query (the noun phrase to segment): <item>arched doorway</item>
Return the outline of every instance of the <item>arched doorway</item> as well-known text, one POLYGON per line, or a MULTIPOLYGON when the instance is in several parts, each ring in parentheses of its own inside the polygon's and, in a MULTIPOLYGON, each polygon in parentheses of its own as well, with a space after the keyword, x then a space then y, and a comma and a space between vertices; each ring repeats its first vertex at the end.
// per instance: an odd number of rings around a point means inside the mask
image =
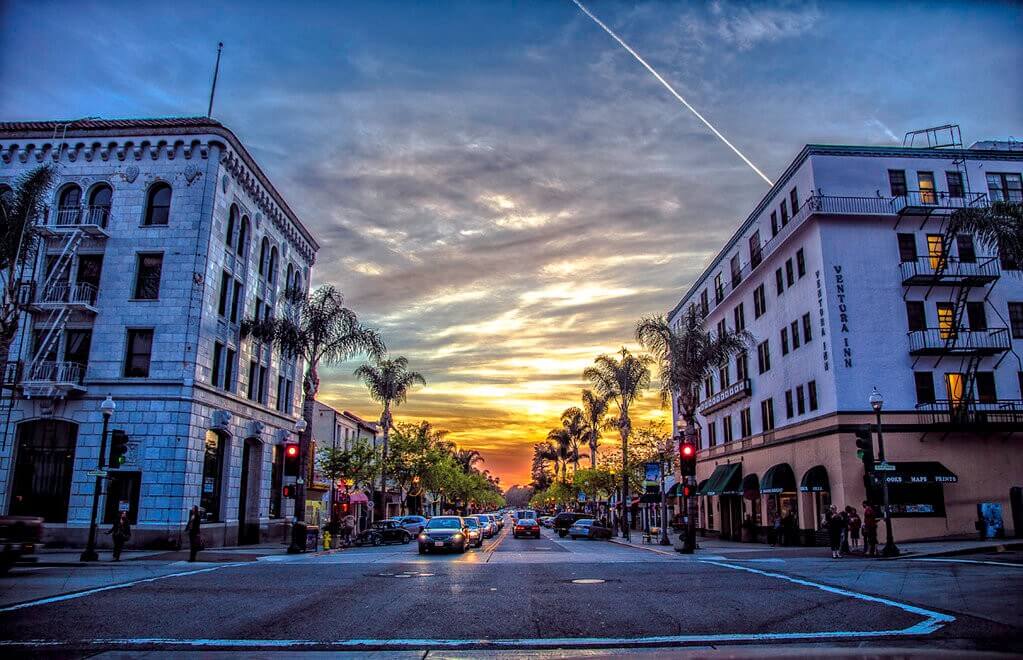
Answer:
POLYGON ((239 545, 259 543, 260 490, 262 457, 262 444, 258 439, 251 437, 244 441, 241 465, 241 472, 239 494, 238 523, 238 541, 239 545))
MULTIPOLYGON (((812 530, 809 535, 815 545, 827 545, 826 533, 822 532, 818 535, 818 531, 824 512, 831 504, 830 484, 829 477, 826 467, 818 465, 809 469, 802 477, 799 488, 800 492, 808 495, 809 503, 809 512, 812 523, 812 530)), ((804 503, 808 502, 804 499, 804 503)))
POLYGON ((798 494, 794 474, 790 464, 782 463, 773 466, 767 470, 761 483, 761 493, 768 495, 767 504, 768 524, 773 524, 775 518, 780 516, 782 521, 782 536, 780 540, 783 545, 794 545, 799 543, 799 523, 798 494))
POLYGON ((71 489, 78 425, 71 422, 55 419, 41 419, 22 422, 17 429, 17 452, 9 511, 10 515, 42 516, 49 523, 66 523, 71 489))

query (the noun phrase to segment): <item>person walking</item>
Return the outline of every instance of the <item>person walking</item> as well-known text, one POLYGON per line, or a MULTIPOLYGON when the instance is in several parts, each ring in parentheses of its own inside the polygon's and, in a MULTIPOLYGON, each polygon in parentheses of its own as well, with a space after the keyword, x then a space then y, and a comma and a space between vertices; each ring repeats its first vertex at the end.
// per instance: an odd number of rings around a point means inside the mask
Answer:
POLYGON ((125 543, 130 539, 131 533, 131 528, 127 516, 127 512, 122 511, 107 534, 111 535, 113 543, 113 561, 120 561, 120 557, 125 543))
POLYGON ((864 540, 864 552, 865 556, 873 557, 877 556, 878 521, 877 516, 877 512, 873 506, 865 500, 863 503, 863 519, 862 528, 864 540))
POLYGON ((845 519, 839 513, 833 504, 830 508, 828 517, 826 523, 833 559, 841 558, 842 540, 846 526, 845 519))
POLYGON ((193 506, 189 514, 186 530, 189 538, 190 554, 189 562, 195 562, 197 554, 202 549, 201 522, 201 518, 198 506, 193 506))
POLYGON ((860 542, 860 536, 862 521, 854 507, 849 507, 850 511, 849 526, 850 546, 852 550, 859 550, 860 542))

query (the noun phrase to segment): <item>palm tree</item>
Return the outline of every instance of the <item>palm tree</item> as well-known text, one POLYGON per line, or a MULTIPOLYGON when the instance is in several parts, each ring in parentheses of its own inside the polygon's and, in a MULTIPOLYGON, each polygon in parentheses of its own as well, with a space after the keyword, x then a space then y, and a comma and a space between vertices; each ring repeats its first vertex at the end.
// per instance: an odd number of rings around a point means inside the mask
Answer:
POLYGON ((553 445, 549 442, 542 442, 534 445, 531 469, 532 486, 535 492, 539 492, 544 490, 551 484, 551 478, 547 470, 549 462, 557 460, 557 451, 553 445))
POLYGON ((1023 206, 1020 202, 994 201, 988 206, 969 207, 958 209, 951 216, 946 235, 953 236, 960 233, 975 234, 983 246, 992 254, 996 254, 1015 264, 1023 264, 1023 206))
POLYGON ((5 190, 0 197, 0 270, 4 275, 2 298, 0 305, 0 358, 6 360, 19 323, 18 288, 24 266, 32 261, 36 253, 38 242, 30 228, 43 213, 48 193, 54 181, 55 171, 52 167, 44 165, 29 171, 19 178, 12 189, 5 190))
POLYGON ((596 394, 591 390, 585 388, 582 393, 582 400, 583 404, 582 411, 583 420, 586 426, 586 438, 590 448, 589 456, 591 463, 591 468, 596 468, 598 444, 601 432, 606 426, 606 417, 609 406, 609 399, 596 394))
MULTIPOLYGON (((393 426, 392 408, 405 402, 414 384, 425 385, 425 380, 420 373, 408 370, 408 360, 403 355, 387 360, 381 355, 376 355, 374 364, 364 364, 355 369, 355 376, 363 381, 368 388, 371 398, 383 404, 383 409, 380 422, 383 434, 382 464, 386 465, 389 446, 390 431, 393 426)), ((386 499, 386 470, 382 470, 381 485, 382 498, 386 499)), ((378 514, 386 517, 386 506, 382 506, 378 514)))
POLYGON ((546 438, 553 447, 553 453, 552 457, 555 467, 555 477, 563 483, 567 477, 567 467, 572 455, 571 448, 571 438, 567 430, 563 427, 550 430, 546 438))
POLYGON ((468 472, 473 469, 477 463, 486 462, 479 451, 470 449, 457 449, 455 455, 455 459, 464 471, 468 472))
MULTIPOLYGON (((303 416, 306 425, 299 438, 299 454, 300 474, 308 475, 314 406, 319 387, 318 367, 322 364, 339 364, 362 352, 378 357, 386 348, 376 331, 362 325, 353 311, 345 307, 342 295, 333 285, 323 285, 306 297, 291 294, 288 298, 292 306, 292 314, 282 317, 246 319, 242 326, 242 337, 250 335, 258 341, 270 343, 278 347, 282 354, 300 357, 306 361, 306 371, 303 378, 303 416)), ((293 529, 292 553, 305 548, 305 485, 300 481, 297 485, 295 505, 295 517, 298 522, 293 529)))
POLYGON ((583 376, 591 382, 597 394, 614 402, 618 409, 617 421, 622 444, 623 513, 622 517, 623 535, 627 540, 629 536, 628 515, 629 487, 628 470, 628 440, 631 429, 631 420, 628 412, 634 402, 650 384, 651 375, 649 366, 652 360, 649 356, 634 356, 623 346, 620 352, 621 360, 609 355, 601 355, 596 358, 594 365, 584 370, 583 376))
POLYGON ((587 441, 588 431, 585 419, 583 415, 583 411, 577 407, 571 407, 562 412, 561 421, 569 440, 573 468, 576 472, 579 467, 579 461, 581 457, 588 457, 588 454, 580 453, 580 446, 587 441))

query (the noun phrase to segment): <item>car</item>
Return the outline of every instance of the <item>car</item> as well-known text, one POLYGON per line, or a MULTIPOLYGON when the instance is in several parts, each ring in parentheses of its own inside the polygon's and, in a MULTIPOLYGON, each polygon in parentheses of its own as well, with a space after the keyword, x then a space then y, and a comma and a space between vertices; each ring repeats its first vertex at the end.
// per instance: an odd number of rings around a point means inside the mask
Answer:
POLYGON ((518 538, 525 536, 531 536, 537 539, 541 539, 540 525, 535 519, 527 518, 519 518, 515 523, 513 530, 513 537, 518 538))
POLYGON ((470 545, 474 545, 477 547, 482 547, 484 538, 483 523, 477 516, 468 516, 463 518, 468 531, 470 545))
POLYGON ((585 518, 576 521, 568 528, 567 533, 572 539, 586 538, 595 539, 611 539, 611 529, 601 525, 595 520, 591 518, 585 518))
POLYGON ((484 538, 492 538, 497 534, 498 530, 497 526, 493 518, 490 514, 476 514, 475 517, 479 519, 481 523, 484 538))
POLYGON ((498 532, 504 528, 504 522, 503 515, 499 513, 489 513, 488 516, 495 525, 498 532))
POLYGON ((556 515, 552 523, 552 528, 557 532, 559 536, 563 538, 568 535, 568 530, 576 521, 593 517, 588 514, 577 512, 563 512, 556 515))
POLYGON ((408 515, 395 518, 404 528, 412 534, 417 535, 422 532, 426 525, 427 519, 420 515, 408 515))
POLYGON ((0 575, 5 575, 16 562, 37 562, 35 554, 38 547, 42 547, 41 543, 43 534, 44 522, 43 517, 25 516, 1 516, 0 521, 0 575))
POLYGON ((418 550, 421 555, 438 550, 455 550, 464 553, 469 546, 469 531, 463 518, 459 516, 438 516, 430 519, 418 537, 418 550))
POLYGON ((538 520, 542 527, 551 528, 554 518, 551 516, 541 516, 538 520))
POLYGON ((527 519, 535 521, 537 519, 538 515, 536 511, 526 509, 528 510, 517 510, 513 512, 513 518, 516 522, 522 519, 527 519))
POLYGON ((372 545, 377 546, 386 543, 408 543, 413 539, 413 534, 404 528, 398 520, 392 519, 385 519, 373 523, 371 527, 360 533, 354 540, 354 544, 358 546, 365 545, 372 545))

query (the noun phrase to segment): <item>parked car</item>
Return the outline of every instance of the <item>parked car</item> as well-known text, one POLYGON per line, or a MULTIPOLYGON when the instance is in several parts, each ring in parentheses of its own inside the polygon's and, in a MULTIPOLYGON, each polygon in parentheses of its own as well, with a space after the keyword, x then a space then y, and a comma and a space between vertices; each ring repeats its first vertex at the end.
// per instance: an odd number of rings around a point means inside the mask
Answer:
POLYGON ((480 521, 482 526, 484 538, 491 538, 497 535, 498 529, 493 517, 489 514, 477 514, 476 516, 480 521))
POLYGON ((455 550, 464 553, 469 546, 469 531, 463 518, 456 516, 438 516, 430 519, 422 533, 418 537, 418 550, 421 555, 432 551, 441 550, 455 550))
POLYGON ((37 560, 34 556, 36 550, 41 544, 44 519, 40 517, 24 516, 2 516, 0 520, 0 575, 6 574, 9 569, 17 562, 33 562, 37 560))
POLYGON ((499 512, 496 512, 488 514, 497 527, 498 531, 503 530, 505 522, 503 514, 499 512))
POLYGON ((513 531, 513 538, 519 538, 525 536, 531 536, 537 539, 541 538, 541 535, 539 523, 534 519, 528 518, 519 518, 516 522, 513 531))
POLYGON ((386 543, 409 543, 414 535, 404 528, 398 520, 390 519, 374 522, 371 527, 360 533, 354 540, 354 544, 358 546, 367 545, 377 546, 386 543))
POLYGON ((412 534, 417 535, 422 532, 426 525, 427 521, 425 517, 418 515, 407 515, 396 518, 404 528, 412 534))
POLYGON ((568 535, 568 530, 576 521, 593 517, 588 514, 576 512, 563 512, 554 517, 552 524, 552 528, 557 532, 559 536, 563 538, 568 535))
POLYGON ((554 518, 555 517, 549 516, 541 516, 538 521, 542 527, 551 528, 554 518))
POLYGON ((476 515, 472 516, 468 516, 464 518, 465 525, 468 530, 470 545, 474 545, 477 547, 482 547, 484 538, 483 523, 476 515))
POLYGON ((610 539, 612 535, 611 529, 601 525, 595 520, 591 518, 579 519, 569 527, 567 531, 568 535, 573 539, 585 538, 596 539, 610 539))

